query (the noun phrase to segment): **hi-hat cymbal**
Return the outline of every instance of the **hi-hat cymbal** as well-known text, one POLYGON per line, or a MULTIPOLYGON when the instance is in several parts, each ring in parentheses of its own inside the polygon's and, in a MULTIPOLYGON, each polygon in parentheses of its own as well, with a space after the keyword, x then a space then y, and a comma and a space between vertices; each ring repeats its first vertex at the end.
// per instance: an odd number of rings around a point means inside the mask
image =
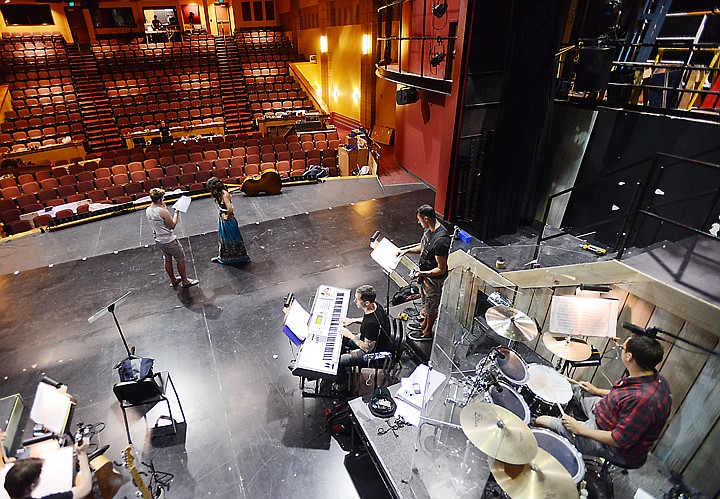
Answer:
POLYGON ((543 335, 543 343, 552 353, 563 359, 571 361, 582 361, 588 359, 592 354, 592 350, 591 346, 581 339, 545 332, 543 335))
POLYGON ((462 409, 460 416, 460 420, 463 430, 470 441, 484 453, 508 463, 521 464, 530 462, 537 452, 538 448, 537 442, 533 434, 523 421, 510 411, 500 406, 484 402, 482 398, 477 398, 462 409))
POLYGON ((538 331, 535 322, 522 312, 507 306, 496 306, 486 310, 485 317, 488 324, 498 335, 512 341, 530 341, 536 338, 538 331))
POLYGON ((578 493, 575 483, 568 472, 557 459, 543 449, 539 449, 536 455, 529 463, 522 465, 515 465, 496 460, 491 470, 494 477, 500 487, 513 499, 535 499, 551 497, 558 499, 577 499, 578 493))

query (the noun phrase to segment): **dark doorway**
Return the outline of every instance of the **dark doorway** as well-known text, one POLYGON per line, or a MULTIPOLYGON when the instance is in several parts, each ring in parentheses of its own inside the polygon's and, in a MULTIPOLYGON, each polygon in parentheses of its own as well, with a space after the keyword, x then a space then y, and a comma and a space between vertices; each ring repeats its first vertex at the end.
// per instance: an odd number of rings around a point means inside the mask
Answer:
POLYGON ((84 45, 90 43, 90 38, 83 10, 81 8, 67 7, 66 6, 65 11, 71 34, 75 43, 84 45))

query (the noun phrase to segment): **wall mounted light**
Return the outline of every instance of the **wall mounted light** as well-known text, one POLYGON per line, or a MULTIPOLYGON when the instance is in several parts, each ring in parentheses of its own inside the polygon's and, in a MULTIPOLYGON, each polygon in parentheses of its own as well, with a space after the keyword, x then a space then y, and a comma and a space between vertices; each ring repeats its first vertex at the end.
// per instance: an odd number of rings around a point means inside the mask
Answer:
POLYGON ((339 95, 339 91, 337 87, 336 86, 333 90, 333 91, 332 95, 334 99, 338 99, 339 95))
POLYGON ((323 53, 327 53, 328 51, 328 39, 326 35, 322 35, 320 38, 320 52, 323 53))
POLYGON ((362 48, 362 53, 363 55, 367 55, 371 53, 372 47, 372 36, 369 34, 363 34, 362 36, 362 40, 361 44, 362 48))
POLYGON ((322 95, 322 87, 318 85, 315 92, 316 96, 321 97, 322 95))
POLYGON ((361 95, 359 90, 354 88, 352 96, 353 99, 356 103, 359 102, 361 95))

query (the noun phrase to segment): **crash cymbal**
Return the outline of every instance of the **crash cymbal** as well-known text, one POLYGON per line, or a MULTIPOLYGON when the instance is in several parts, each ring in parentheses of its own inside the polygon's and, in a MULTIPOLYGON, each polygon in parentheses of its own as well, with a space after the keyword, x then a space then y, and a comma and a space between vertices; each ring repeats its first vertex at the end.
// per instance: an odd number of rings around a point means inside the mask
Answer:
POLYGON ((539 499, 551 497, 555 499, 577 499, 578 491, 572 478, 568 472, 557 459, 543 449, 539 449, 536 455, 529 463, 522 465, 515 465, 496 460, 491 469, 493 476, 500 487, 513 499, 539 499))
POLYGON ((536 338, 538 331, 535 322, 522 312, 507 306, 496 306, 486 310, 485 317, 488 324, 498 335, 512 341, 530 341, 536 338))
POLYGON ((464 432, 470 441, 484 453, 508 463, 521 464, 530 462, 537 452, 538 448, 537 442, 533 434, 524 422, 510 411, 500 406, 484 402, 482 398, 477 398, 462 409, 460 416, 460 421, 464 432))
POLYGON ((543 343, 552 353, 566 360, 573 361, 582 361, 588 359, 592 354, 592 348, 583 340, 579 338, 570 337, 563 335, 557 335, 546 331, 543 335, 543 343))

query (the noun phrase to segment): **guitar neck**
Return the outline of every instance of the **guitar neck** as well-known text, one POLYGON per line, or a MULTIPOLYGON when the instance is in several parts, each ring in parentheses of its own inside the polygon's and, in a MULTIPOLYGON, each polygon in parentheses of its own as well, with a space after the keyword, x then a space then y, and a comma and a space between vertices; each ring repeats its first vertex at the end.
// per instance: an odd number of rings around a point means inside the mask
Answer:
POLYGON ((129 446, 124 449, 124 458, 127 466, 133 478, 138 489, 142 495, 142 499, 153 499, 153 495, 145 484, 141 475, 136 468, 134 464, 135 459, 132 453, 132 448, 129 446))

